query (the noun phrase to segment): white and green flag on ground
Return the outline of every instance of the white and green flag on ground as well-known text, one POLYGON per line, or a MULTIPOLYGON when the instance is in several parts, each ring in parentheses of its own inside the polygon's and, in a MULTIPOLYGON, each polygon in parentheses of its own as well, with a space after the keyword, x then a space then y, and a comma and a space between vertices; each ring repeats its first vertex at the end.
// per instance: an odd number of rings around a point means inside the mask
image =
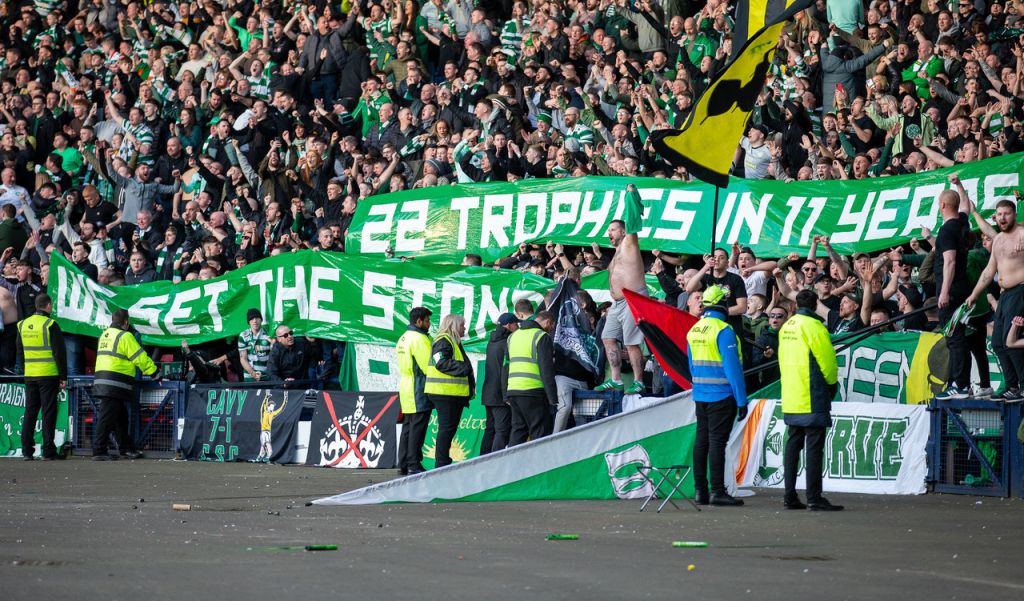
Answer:
MULTIPOLYGON (((317 505, 356 505, 409 502, 498 501, 611 499, 642 499, 650 494, 652 485, 638 472, 638 467, 648 465, 663 467, 690 463, 696 430, 694 404, 686 392, 634 411, 617 415, 512 448, 413 476, 390 481, 314 501, 317 505)), ((680 487, 689 495, 693 494, 692 474, 680 487)))

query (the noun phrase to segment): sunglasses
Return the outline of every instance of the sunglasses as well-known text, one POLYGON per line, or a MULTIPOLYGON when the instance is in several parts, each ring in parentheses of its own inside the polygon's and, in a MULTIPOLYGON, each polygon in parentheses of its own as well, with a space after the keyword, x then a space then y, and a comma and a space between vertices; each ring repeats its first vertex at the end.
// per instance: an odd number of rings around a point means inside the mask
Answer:
POLYGON ((772 319, 783 319, 787 316, 785 314, 775 313, 771 314, 769 314, 769 318, 772 319))
POLYGON ((816 272, 817 270, 817 268, 813 267, 805 267, 804 266, 803 271, 810 272, 816 272))
POLYGON ((293 333, 291 332, 287 332, 279 335, 278 337, 285 338, 289 338, 293 336, 293 333))

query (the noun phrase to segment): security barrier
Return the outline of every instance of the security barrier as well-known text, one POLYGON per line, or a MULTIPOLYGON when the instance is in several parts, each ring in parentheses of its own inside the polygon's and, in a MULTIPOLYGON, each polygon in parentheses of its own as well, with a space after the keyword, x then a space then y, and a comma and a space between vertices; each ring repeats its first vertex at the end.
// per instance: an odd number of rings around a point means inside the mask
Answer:
MULTIPOLYGON (((158 457, 173 455, 178 448, 178 420, 184 416, 188 386, 186 382, 176 381, 166 381, 156 382, 141 380, 137 384, 129 408, 129 434, 134 442, 136 449, 158 457)), ((92 394, 93 376, 75 376, 68 379, 70 410, 73 420, 73 435, 74 447, 82 454, 86 454, 93 448, 99 413, 98 403, 92 394)))
POLYGON ((935 492, 1006 497, 1012 494, 1024 494, 1020 473, 1024 468, 1021 453, 1021 443, 1015 438, 1021 419, 1021 407, 997 402, 967 399, 947 401, 932 401, 929 407, 932 423, 929 444, 929 478, 935 492))

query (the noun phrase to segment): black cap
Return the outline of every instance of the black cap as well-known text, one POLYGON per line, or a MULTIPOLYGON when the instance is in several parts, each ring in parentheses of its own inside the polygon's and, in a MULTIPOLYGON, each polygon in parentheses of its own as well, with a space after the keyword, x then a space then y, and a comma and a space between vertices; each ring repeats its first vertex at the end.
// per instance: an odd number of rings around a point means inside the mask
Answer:
POLYGON ((898 291, 905 297, 912 308, 916 309, 922 307, 924 304, 924 300, 922 294, 916 287, 910 286, 899 286, 898 291))
POLYGON ((497 319, 497 324, 500 326, 506 326, 511 324, 518 323, 518 318, 514 314, 510 313, 504 313, 497 319))
POLYGON ((813 279, 812 284, 816 284, 821 281, 826 280, 832 281, 832 278, 827 274, 823 272, 819 272, 813 279))
POLYGON ((259 309, 252 308, 247 311, 247 323, 256 318, 263 319, 262 315, 259 309))

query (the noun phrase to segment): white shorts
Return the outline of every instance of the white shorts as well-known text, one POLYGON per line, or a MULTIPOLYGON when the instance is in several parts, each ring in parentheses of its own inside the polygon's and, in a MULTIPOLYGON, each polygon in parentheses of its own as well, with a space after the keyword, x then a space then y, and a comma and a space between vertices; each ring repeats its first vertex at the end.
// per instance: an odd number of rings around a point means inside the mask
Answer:
POLYGON ((628 346, 638 346, 643 343, 644 337, 637 325, 625 299, 620 299, 614 301, 608 312, 601 339, 616 339, 628 346))
POLYGON ((260 436, 260 442, 261 446, 265 444, 271 444, 271 431, 262 431, 261 429, 260 436))

